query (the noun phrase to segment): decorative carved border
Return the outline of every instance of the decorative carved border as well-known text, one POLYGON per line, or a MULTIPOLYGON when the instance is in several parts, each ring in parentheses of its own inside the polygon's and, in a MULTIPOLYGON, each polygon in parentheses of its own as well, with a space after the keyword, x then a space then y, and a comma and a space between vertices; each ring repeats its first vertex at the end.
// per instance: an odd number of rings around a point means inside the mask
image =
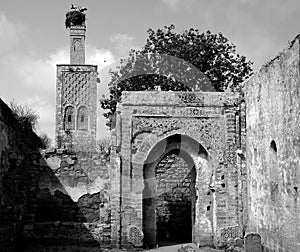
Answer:
POLYGON ((133 111, 133 116, 142 116, 146 117, 157 116, 171 117, 169 116, 176 117, 219 117, 223 116, 224 112, 224 109, 220 107, 169 107, 161 106, 157 107, 149 106, 142 106, 140 107, 136 107, 133 111))
MULTIPOLYGON (((225 118, 190 118, 172 117, 168 118, 160 117, 150 117, 136 116, 132 118, 132 133, 131 138, 133 143, 139 134, 148 133, 153 134, 159 136, 168 136, 171 132, 175 132, 181 129, 185 131, 187 136, 191 136, 196 140, 200 142, 204 142, 205 147, 214 151, 218 156, 218 161, 223 161, 224 148, 225 142, 225 118)), ((144 149, 141 143, 134 146, 138 149, 144 149)))

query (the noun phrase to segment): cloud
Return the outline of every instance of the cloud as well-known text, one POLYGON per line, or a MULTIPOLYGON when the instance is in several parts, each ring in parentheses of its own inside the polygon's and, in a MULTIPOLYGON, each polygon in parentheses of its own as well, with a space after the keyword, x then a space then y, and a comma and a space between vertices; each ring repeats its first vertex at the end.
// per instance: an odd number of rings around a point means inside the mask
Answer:
POLYGON ((191 5, 196 1, 194 0, 163 0, 161 1, 171 9, 173 9, 173 10, 178 8, 179 4, 181 4, 185 7, 189 9, 190 9, 191 5))
POLYGON ((138 49, 138 48, 135 42, 135 38, 125 33, 123 34, 119 33, 114 35, 109 38, 114 45, 114 48, 119 57, 123 57, 127 56, 129 51, 132 49, 138 49))
POLYGON ((180 1, 181 0, 162 0, 164 4, 165 3, 169 8, 174 9, 175 9, 180 1))
POLYGON ((24 34, 25 27, 24 26, 20 24, 14 23, 7 19, 7 18, 3 12, 0 12, 0 46, 0 55, 9 51, 16 45, 20 38, 20 34, 24 34))
POLYGON ((103 94, 108 94, 108 84, 110 80, 109 70, 110 70, 112 64, 116 63, 116 59, 112 51, 103 48, 101 49, 96 48, 95 46, 87 45, 87 54, 88 56, 86 62, 89 64, 94 64, 98 66, 98 71, 100 80, 100 84, 98 84, 97 89, 97 139, 102 138, 108 136, 109 134, 108 128, 106 126, 106 119, 102 115, 105 111, 100 107, 100 103, 99 101, 103 94))
POLYGON ((107 49, 101 48, 103 49, 99 49, 94 46, 88 44, 86 47, 86 56, 87 54, 86 63, 89 64, 93 64, 98 65, 98 70, 101 70, 105 68, 115 61, 115 57, 111 51, 107 49))
POLYGON ((22 80, 19 84, 24 85, 31 89, 34 89, 43 92, 48 92, 54 90, 55 76, 56 68, 56 64, 63 63, 61 62, 66 62, 67 57, 66 56, 65 49, 61 49, 45 58, 40 58, 39 55, 28 54, 24 55, 10 55, 6 61, 10 63, 10 65, 15 67, 15 74, 22 80))

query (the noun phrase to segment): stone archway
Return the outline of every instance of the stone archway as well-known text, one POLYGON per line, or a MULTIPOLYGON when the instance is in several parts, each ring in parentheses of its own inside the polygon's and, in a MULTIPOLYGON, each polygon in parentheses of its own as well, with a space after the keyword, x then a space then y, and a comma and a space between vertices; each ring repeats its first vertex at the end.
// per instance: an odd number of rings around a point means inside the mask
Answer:
POLYGON ((156 190, 151 190, 155 184, 155 173, 148 177, 145 185, 145 178, 144 169, 155 171, 159 160, 171 151, 179 151, 187 154, 186 163, 190 158, 195 168, 195 192, 197 199, 194 204, 195 209, 194 224, 192 228, 192 241, 201 245, 216 244, 220 242, 225 242, 230 238, 242 237, 241 231, 246 219, 243 209, 246 204, 244 186, 241 182, 245 177, 245 161, 236 152, 244 147, 245 139, 244 107, 240 106, 240 96, 230 93, 177 92, 149 91, 145 92, 123 92, 122 101, 117 111, 113 158, 115 164, 110 172, 113 181, 112 186, 112 240, 121 247, 132 246, 141 246, 149 237, 151 246, 156 245, 157 223, 150 220, 154 215, 149 215, 147 229, 144 228, 147 221, 143 209, 144 198, 148 194, 149 204, 152 208, 151 199, 156 190), (131 212, 126 211, 130 206, 131 212), (180 138, 180 143, 176 139, 180 138))
POLYGON ((209 177, 203 180, 203 174, 207 174, 207 169, 209 165, 207 152, 202 145, 190 137, 178 134, 174 134, 156 143, 148 154, 144 164, 143 171, 144 184, 143 195, 143 221, 144 243, 145 246, 153 247, 158 244, 160 246, 166 244, 175 243, 198 242, 204 237, 209 239, 213 237, 213 219, 211 213, 213 201, 210 198, 208 206, 207 193, 209 177))

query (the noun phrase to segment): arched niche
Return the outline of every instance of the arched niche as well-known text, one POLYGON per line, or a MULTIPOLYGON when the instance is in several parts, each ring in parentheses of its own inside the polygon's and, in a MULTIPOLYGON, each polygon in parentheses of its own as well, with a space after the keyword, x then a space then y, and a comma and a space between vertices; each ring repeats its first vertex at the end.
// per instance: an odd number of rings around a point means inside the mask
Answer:
POLYGON ((81 43, 79 39, 75 39, 77 40, 74 40, 73 45, 73 50, 76 51, 81 51, 81 43))
POLYGON ((88 130, 88 111, 86 107, 84 106, 80 106, 77 111, 77 130, 88 130))
POLYGON ((271 196, 271 200, 275 203, 278 197, 279 191, 280 172, 279 167, 277 151, 277 145, 275 141, 273 139, 270 143, 269 150, 269 164, 270 180, 271 196))
POLYGON ((74 110, 73 106, 69 106, 71 105, 65 107, 64 116, 64 130, 74 130, 75 128, 75 119, 74 110))

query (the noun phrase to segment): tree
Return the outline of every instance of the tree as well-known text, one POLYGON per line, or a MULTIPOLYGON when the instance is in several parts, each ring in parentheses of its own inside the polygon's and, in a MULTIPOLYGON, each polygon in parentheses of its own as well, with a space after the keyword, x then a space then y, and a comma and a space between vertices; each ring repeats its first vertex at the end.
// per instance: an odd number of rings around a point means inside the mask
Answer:
POLYGON ((140 50, 131 50, 127 59, 121 59, 120 64, 116 69, 110 71, 111 79, 109 86, 110 93, 108 97, 103 96, 100 102, 103 109, 108 110, 104 115, 108 120, 107 124, 110 128, 114 127, 113 122, 113 116, 116 110, 116 104, 120 101, 122 91, 140 91, 154 88, 156 86, 160 86, 160 89, 166 91, 170 90, 177 91, 195 90, 199 80, 196 69, 204 74, 209 80, 215 91, 221 92, 227 90, 238 91, 241 83, 251 76, 252 72, 252 62, 248 61, 245 56, 242 56, 236 53, 236 47, 225 37, 221 33, 213 34, 209 31, 201 33, 196 29, 185 30, 181 33, 175 32, 175 25, 170 25, 156 31, 148 29, 148 37, 145 46, 140 50))

